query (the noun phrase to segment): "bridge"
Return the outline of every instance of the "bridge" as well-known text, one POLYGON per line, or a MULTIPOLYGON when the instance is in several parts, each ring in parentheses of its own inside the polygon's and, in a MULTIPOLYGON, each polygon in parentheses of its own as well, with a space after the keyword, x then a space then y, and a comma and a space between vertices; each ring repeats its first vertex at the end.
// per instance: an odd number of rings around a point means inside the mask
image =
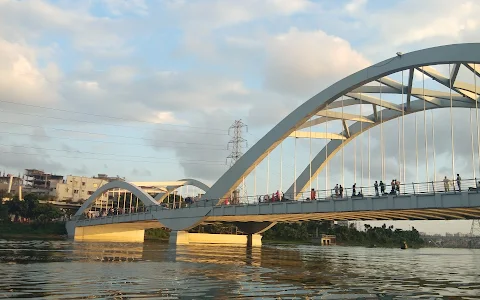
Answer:
MULTIPOLYGON (((478 95, 476 79, 479 75, 476 64, 480 63, 480 44, 457 44, 426 49, 398 55, 346 77, 306 101, 281 121, 252 147, 210 188, 196 181, 184 180, 182 184, 193 185, 206 191, 200 200, 185 202, 169 199, 171 192, 179 185, 172 185, 153 196, 148 190, 150 183, 112 182, 100 188, 85 202, 67 226, 68 235, 78 240, 102 240, 143 242, 144 229, 162 227, 172 229, 171 242, 176 244, 195 243, 246 243, 252 245, 261 245, 261 233, 278 222, 293 222, 311 220, 439 220, 480 218, 480 198, 477 179, 466 180, 456 176, 453 131, 452 108, 475 109, 477 140, 478 145, 478 95), (384 193, 375 191, 369 177, 367 186, 346 188, 342 169, 342 192, 328 187, 328 169, 330 160, 341 151, 343 168, 345 146, 358 138, 363 139, 364 133, 378 126, 381 130, 381 153, 373 153, 381 159, 381 178, 386 179, 389 167, 385 160, 385 146, 383 142, 383 123, 398 119, 398 147, 398 182, 384 193), (407 177, 405 153, 405 117, 423 112, 425 123, 425 112, 441 108, 450 110, 451 140, 451 177, 442 181, 436 180, 436 169, 432 170, 434 180, 428 180, 423 183, 405 184, 407 177), (270 181, 266 181, 266 194, 257 193, 256 170, 260 163, 269 158, 273 150, 278 150, 289 137, 295 141, 294 158, 297 158, 297 139, 308 139, 310 143, 309 163, 297 177, 296 161, 293 181, 283 196, 276 197, 277 191, 283 191, 283 181, 273 189, 269 187, 270 181), (234 223, 246 235, 230 236, 186 233, 196 225, 212 222, 234 223), (251 197, 244 195, 234 200, 235 189, 254 173, 254 193, 251 197), (312 156, 311 139, 325 139, 324 148, 312 156), (313 180, 325 171, 325 189, 313 188, 313 180), (98 198, 108 191, 118 191, 104 203, 98 203, 98 198), (91 218, 84 215, 93 209, 109 213, 91 218), (335 130, 334 121, 340 122, 342 130, 338 132, 328 132, 328 124, 335 130), (272 193, 276 201, 264 203, 257 201, 272 193), (425 89, 425 75, 438 85, 429 83, 425 89), (325 132, 319 132, 319 125, 325 126, 325 132), (359 107, 360 114, 355 113, 354 107, 359 107), (445 76, 440 70, 449 70, 445 76)), ((479 164, 480 144, 476 161, 474 148, 473 129, 471 124, 472 142, 472 166, 474 175, 479 164)), ((425 161, 429 158, 425 124, 425 161)), ((425 176, 429 179, 431 170, 427 160, 425 176)), ((435 168, 435 142, 433 141, 433 159, 435 168)), ((418 149, 416 149, 417 171, 418 178, 418 149)), ((370 154, 367 167, 370 175, 370 154)), ((361 182, 363 178, 363 156, 361 182)))

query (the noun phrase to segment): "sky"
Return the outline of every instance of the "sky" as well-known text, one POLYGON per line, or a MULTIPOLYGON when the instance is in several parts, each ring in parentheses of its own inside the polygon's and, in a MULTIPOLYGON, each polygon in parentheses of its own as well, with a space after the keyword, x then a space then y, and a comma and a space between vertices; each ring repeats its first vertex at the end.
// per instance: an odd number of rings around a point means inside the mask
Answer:
MULTIPOLYGON (((324 1, 292 0, 197 1, 99 0, 77 1, 55 0, 0 0, 0 136, 0 172, 18 174, 28 167, 59 174, 91 176, 101 173, 124 177, 130 181, 160 181, 194 178, 212 185, 227 169, 229 127, 240 118, 247 126, 245 151, 294 109, 320 91, 351 73, 393 56, 397 51, 406 52, 439 45, 478 41, 480 36, 480 2, 460 0, 400 0, 396 1, 364 0, 324 1)), ((380 150, 379 130, 371 130, 371 143, 368 149, 365 133, 355 146, 346 146, 345 169, 340 171, 340 155, 334 158, 328 174, 323 171, 313 183, 320 189, 342 182, 349 187, 353 181, 363 185, 380 176, 378 154, 380 150), (353 159, 353 150, 364 153, 363 159, 353 159), (367 162, 367 152, 371 152, 371 163, 367 162)), ((415 149, 411 135, 414 130, 414 116, 405 117, 407 160, 406 183, 452 175, 450 139, 450 125, 443 121, 449 112, 437 111, 434 116, 436 141, 427 122, 428 132, 417 141, 421 146, 426 138, 431 144, 426 157, 432 157, 434 148, 437 161, 429 160, 429 172, 415 167, 415 149)), ((248 194, 253 194, 254 180, 257 194, 278 189, 286 190, 308 162, 310 150, 309 141, 299 141, 299 155, 293 152, 293 140, 288 140, 269 156, 268 175, 265 161, 246 179, 248 194)), ((471 159, 470 134, 463 127, 468 125, 468 111, 454 111, 456 134, 455 170, 467 178, 475 178, 478 156, 471 159)), ((397 124, 385 124, 385 131, 396 131, 386 139, 387 180, 398 177, 397 124)), ((469 232, 470 222, 417 222, 419 229, 429 232, 469 232)), ((314 155, 324 146, 324 141, 313 140, 311 148, 314 155)), ((420 165, 425 165, 424 149, 419 151, 420 165)), ((333 124, 328 131, 340 132, 340 124, 333 124)), ((424 131, 422 115, 417 130, 424 131)), ((416 84, 420 84, 421 76, 416 73, 416 84)))

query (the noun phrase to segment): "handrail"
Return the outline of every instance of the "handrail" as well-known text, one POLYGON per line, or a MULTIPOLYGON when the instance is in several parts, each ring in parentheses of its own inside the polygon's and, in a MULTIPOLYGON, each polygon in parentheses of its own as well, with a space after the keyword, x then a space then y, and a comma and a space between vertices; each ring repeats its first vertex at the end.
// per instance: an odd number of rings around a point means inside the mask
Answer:
MULTIPOLYGON (((352 199, 360 199, 366 197, 384 197, 390 195, 397 197, 412 195, 418 195, 446 193, 459 193, 465 191, 480 193, 480 182, 476 179, 464 179, 460 180, 460 190, 457 181, 449 180, 448 184, 444 181, 435 181, 415 183, 408 183, 400 184, 400 192, 396 191, 392 193, 391 185, 385 187, 385 193, 381 195, 381 189, 379 185, 379 194, 377 195, 373 186, 367 187, 356 187, 356 191, 357 195, 353 195, 352 188, 344 188, 344 192, 342 196, 335 193, 335 189, 321 190, 316 190, 316 198, 312 201, 324 201, 352 199), (359 191, 363 195, 358 195, 359 191)), ((132 210, 128 209, 124 210, 116 210, 113 215, 102 216, 91 218, 87 218, 84 214, 72 218, 72 220, 77 221, 95 220, 118 216, 142 213, 150 213, 164 210, 189 209, 201 207, 228 206, 237 205, 241 206, 269 204, 273 202, 258 202, 258 196, 263 200, 263 195, 254 196, 239 197, 240 201, 242 199, 247 200, 236 204, 226 204, 226 198, 220 205, 216 205, 220 199, 210 199, 198 201, 184 207, 180 207, 185 202, 163 203, 157 205, 145 206, 140 206, 132 210), (250 199, 254 200, 252 202, 248 201, 250 199), (166 203, 167 206, 161 205, 166 203)), ((310 191, 299 193, 302 197, 296 200, 285 195, 282 200, 277 202, 310 202, 310 191)))

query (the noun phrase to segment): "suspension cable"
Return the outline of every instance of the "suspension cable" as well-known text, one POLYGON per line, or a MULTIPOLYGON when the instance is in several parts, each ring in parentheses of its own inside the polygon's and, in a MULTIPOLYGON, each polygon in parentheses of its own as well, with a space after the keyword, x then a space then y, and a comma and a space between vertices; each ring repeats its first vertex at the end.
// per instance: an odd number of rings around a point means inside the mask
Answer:
POLYGON ((474 141, 473 132, 472 115, 472 109, 470 109, 469 114, 469 121, 471 137, 471 142, 472 160, 473 178, 476 178, 476 172, 474 148, 474 141))
MULTIPOLYGON (((309 167, 309 189, 311 192, 312 186, 312 124, 310 121, 309 134, 309 162, 310 160, 309 167)), ((308 120, 311 121, 311 118, 308 120)))
POLYGON ((418 113, 415 113, 415 147, 416 165, 416 182, 419 182, 419 178, 418 161, 418 123, 417 116, 418 118, 418 113))
POLYGON ((270 174, 269 170, 270 172, 270 151, 267 155, 267 181, 266 186, 267 194, 269 194, 269 186, 270 174))
POLYGON ((282 142, 280 144, 280 192, 283 192, 283 139, 282 142))
POLYGON ((397 134, 398 140, 397 138, 398 146, 398 168, 399 180, 402 180, 402 168, 401 143, 401 133, 400 135, 401 128, 400 123, 400 119, 397 119, 397 134))
POLYGON ((434 122, 434 117, 433 110, 430 110, 431 116, 432 137, 432 141, 433 159, 433 168, 434 172, 433 177, 434 182, 438 181, 437 180, 436 173, 436 159, 435 140, 435 132, 434 127, 435 129, 434 122))
POLYGON ((360 117, 361 115, 360 124, 361 127, 360 132, 360 138, 361 136, 360 143, 361 169, 361 173, 360 186, 363 187, 364 167, 364 159, 363 152, 364 144, 363 125, 363 108, 362 93, 360 93, 360 117))
POLYGON ((405 110, 404 91, 404 71, 402 70, 402 117, 402 147, 403 167, 403 182, 405 185, 406 177, 406 170, 405 151, 405 110))
MULTIPOLYGON (((425 83, 425 77, 424 68, 422 65, 422 89, 424 104, 423 112, 424 118, 424 127, 425 147, 425 151, 426 171, 426 180, 427 182, 429 181, 428 162, 428 139, 427 135, 426 118, 426 112, 425 83)), ((427 183, 427 191, 428 192, 430 188, 430 187, 427 183)))
POLYGON ((474 80, 475 102, 476 120, 477 140, 477 157, 479 161, 478 166, 479 164, 479 175, 480 173, 480 135, 479 124, 478 105, 478 98, 476 86, 476 82, 477 76, 475 72, 476 70, 476 64, 474 64, 474 73, 473 71, 474 80))
POLYGON ((356 169, 357 165, 356 160, 357 153, 356 148, 356 139, 353 140, 354 144, 354 183, 356 183, 356 169))
MULTIPOLYGON (((342 150, 341 165, 342 163, 341 176, 342 187, 345 188, 344 175, 344 139, 342 139, 341 144, 342 142, 341 148, 342 150)), ((344 135, 346 139, 348 134, 347 133, 347 128, 348 128, 345 120, 344 119, 344 95, 342 95, 342 100, 341 98, 342 104, 341 110, 342 116, 342 123, 345 122, 344 135)))
POLYGON ((451 69, 451 64, 449 64, 449 68, 450 78, 449 82, 450 90, 449 88, 450 100, 450 112, 451 132, 451 137, 452 157, 452 171, 453 177, 455 180, 455 160, 454 155, 455 157, 454 148, 454 134, 453 115, 453 108, 452 89, 451 69))
POLYGON ((256 170, 258 165, 256 164, 258 163, 255 163, 253 175, 254 175, 254 192, 255 198, 259 198, 257 196, 257 191, 256 176, 256 170))
MULTIPOLYGON (((329 169, 328 152, 328 144, 329 142, 327 137, 326 141, 325 152, 325 190, 328 190, 329 183, 328 178, 329 169)), ((328 137, 328 119, 326 123, 325 121, 325 126, 326 130, 325 131, 328 137)), ((328 112, 328 104, 327 102, 326 109, 328 112)))
MULTIPOLYGON (((384 180, 385 180, 385 154, 384 143, 383 124, 383 106, 380 112, 380 126, 381 138, 380 136, 381 144, 380 146, 381 150, 381 179, 384 180)), ((383 83, 379 82, 380 92, 380 102, 381 106, 383 105, 382 94, 382 84, 383 83)))
POLYGON ((296 200, 297 196, 297 184, 296 167, 296 159, 297 141, 297 134, 296 129, 295 127, 294 145, 294 193, 293 200, 296 200))

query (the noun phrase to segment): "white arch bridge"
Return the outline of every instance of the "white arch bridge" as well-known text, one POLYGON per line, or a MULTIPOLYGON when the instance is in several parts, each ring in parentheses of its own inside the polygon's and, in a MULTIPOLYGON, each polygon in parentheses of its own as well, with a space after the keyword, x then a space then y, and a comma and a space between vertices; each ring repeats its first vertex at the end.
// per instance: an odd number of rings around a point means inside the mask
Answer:
MULTIPOLYGON (((351 197, 347 189, 340 195, 327 190, 322 193, 317 192, 316 201, 284 201, 265 203, 234 205, 223 205, 225 200, 266 157, 288 137, 314 139, 323 139, 327 141, 323 149, 314 156, 297 178, 295 169, 294 179, 285 194, 291 200, 301 200, 303 192, 312 188, 312 179, 325 169, 333 156, 344 148, 347 144, 371 129, 393 119, 401 119, 403 128, 404 117, 408 115, 441 108, 460 108, 475 109, 478 129, 478 100, 480 92, 475 81, 479 75, 480 53, 480 43, 448 45, 416 51, 391 58, 353 74, 332 85, 305 102, 281 121, 251 148, 210 188, 195 181, 188 182, 206 191, 201 200, 185 208, 171 209, 161 205, 155 200, 164 200, 175 186, 169 186, 155 199, 138 185, 145 187, 145 183, 132 184, 113 182, 93 194, 77 213, 75 219, 67 224, 69 235, 81 240, 120 240, 143 241, 143 230, 147 228, 166 227, 172 230, 171 240, 178 243, 199 242, 228 242, 225 237, 215 241, 214 237, 194 236, 184 231, 199 224, 211 222, 233 222, 248 235, 231 239, 258 245, 261 238, 257 235, 277 222, 293 222, 307 220, 431 220, 480 218, 480 195, 477 188, 477 180, 460 180, 462 191, 455 185, 427 181, 423 184, 402 184, 400 191, 376 196, 373 192, 351 197), (106 189, 121 189, 136 199, 140 206, 136 205, 136 209, 100 218, 86 219, 81 217, 106 189), (320 127, 335 122, 341 122, 343 129, 339 132, 318 131, 320 127), (425 87, 425 76, 437 84, 425 87), (416 85, 418 77, 422 78, 420 88, 416 85), (360 107, 360 114, 352 113, 356 107, 360 107), (448 70, 445 76, 441 70, 448 70)), ((399 149, 399 177, 402 182, 406 182, 405 157, 405 143, 403 137, 403 153, 399 149)), ((383 147, 380 154, 382 179, 386 176, 383 147)), ((453 131, 452 124, 452 176, 455 175, 453 131)), ((478 166, 474 158, 472 163, 474 175, 478 166)), ((121 195, 117 195, 119 205, 121 195)), ((473 138, 472 134, 472 152, 473 158, 473 138)))

